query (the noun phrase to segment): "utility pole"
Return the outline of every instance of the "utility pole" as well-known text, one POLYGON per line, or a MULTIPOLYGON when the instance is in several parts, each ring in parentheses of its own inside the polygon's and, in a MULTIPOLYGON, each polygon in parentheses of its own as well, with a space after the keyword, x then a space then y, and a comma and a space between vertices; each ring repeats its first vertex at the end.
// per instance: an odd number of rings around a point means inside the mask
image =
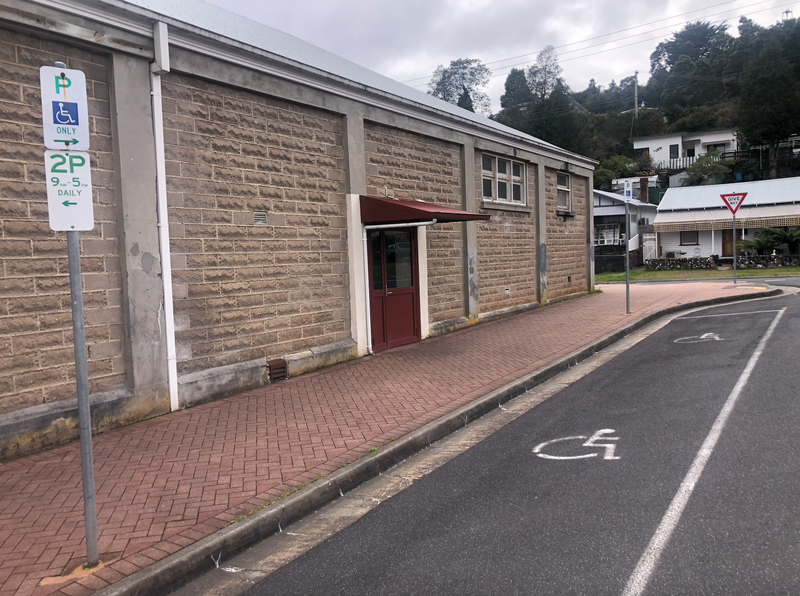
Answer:
POLYGON ((638 119, 639 104, 638 99, 638 71, 636 71, 634 80, 635 100, 635 104, 634 109, 635 119, 639 120, 638 119))

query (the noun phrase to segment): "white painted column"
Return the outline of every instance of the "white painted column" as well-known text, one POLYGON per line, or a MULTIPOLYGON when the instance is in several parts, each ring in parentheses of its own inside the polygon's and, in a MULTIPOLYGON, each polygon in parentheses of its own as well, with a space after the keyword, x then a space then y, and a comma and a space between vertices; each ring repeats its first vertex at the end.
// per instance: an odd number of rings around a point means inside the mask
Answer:
POLYGON ((418 270, 420 311, 420 333, 421 339, 425 339, 430 335, 429 312, 428 281, 427 256, 426 227, 417 227, 417 234, 418 270))
POLYGON ((355 194, 346 194, 347 220, 348 260, 350 303, 351 338, 356 342, 359 356, 366 355, 368 350, 367 327, 366 281, 363 262, 365 258, 362 241, 362 233, 363 227, 360 212, 360 194, 355 194))

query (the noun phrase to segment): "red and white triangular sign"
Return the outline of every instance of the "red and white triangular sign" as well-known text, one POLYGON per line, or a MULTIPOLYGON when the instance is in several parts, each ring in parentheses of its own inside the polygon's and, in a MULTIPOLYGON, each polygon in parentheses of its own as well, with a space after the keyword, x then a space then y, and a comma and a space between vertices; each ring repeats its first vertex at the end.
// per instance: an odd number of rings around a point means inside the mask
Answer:
POLYGON ((721 197, 733 215, 735 215, 738 209, 744 201, 747 193, 734 193, 730 194, 722 194, 721 197))

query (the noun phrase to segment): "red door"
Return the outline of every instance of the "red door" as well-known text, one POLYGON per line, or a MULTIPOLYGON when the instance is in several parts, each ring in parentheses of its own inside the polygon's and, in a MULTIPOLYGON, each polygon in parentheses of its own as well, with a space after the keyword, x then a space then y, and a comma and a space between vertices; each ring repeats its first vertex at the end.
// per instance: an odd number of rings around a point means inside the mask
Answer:
POLYGON ((414 228, 378 230, 370 232, 368 244, 371 322, 373 351, 378 351, 418 341, 420 337, 416 232, 414 228))

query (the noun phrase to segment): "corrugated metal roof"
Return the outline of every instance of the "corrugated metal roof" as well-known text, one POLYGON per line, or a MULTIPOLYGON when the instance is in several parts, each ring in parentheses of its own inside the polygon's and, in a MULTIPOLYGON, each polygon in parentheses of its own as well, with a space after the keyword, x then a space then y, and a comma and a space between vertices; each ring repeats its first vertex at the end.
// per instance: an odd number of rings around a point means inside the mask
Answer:
POLYGON ((720 195, 746 192, 747 196, 737 215, 749 207, 773 204, 784 204, 796 202, 800 202, 800 177, 771 180, 713 185, 669 188, 658 207, 658 212, 682 210, 723 209, 725 213, 729 213, 720 195))
MULTIPOLYGON (((716 209, 704 210, 658 212, 653 224, 666 224, 687 222, 732 221, 732 216, 728 208, 720 210, 716 209)), ((737 212, 737 221, 742 221, 748 219, 760 219, 778 217, 790 217, 800 215, 800 203, 796 204, 790 204, 763 206, 752 206, 747 209, 743 205, 737 212)))
POLYGON ((571 156, 579 157, 583 161, 592 162, 589 158, 567 151, 537 138, 478 115, 384 76, 293 36, 201 0, 123 0, 127 3, 169 18, 251 46, 327 73, 398 97, 517 137, 571 156))

